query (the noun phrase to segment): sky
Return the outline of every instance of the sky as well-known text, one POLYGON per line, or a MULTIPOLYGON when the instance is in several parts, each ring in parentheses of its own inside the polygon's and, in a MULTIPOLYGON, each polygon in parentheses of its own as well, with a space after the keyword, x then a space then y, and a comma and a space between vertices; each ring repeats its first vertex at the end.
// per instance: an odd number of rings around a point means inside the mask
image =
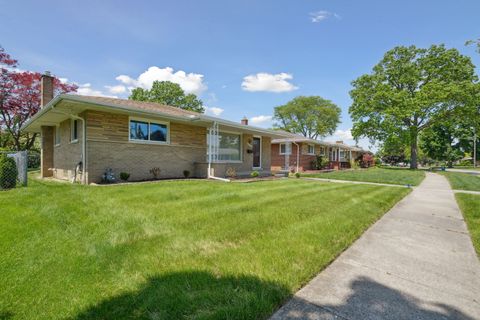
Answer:
MULTIPOLYGON (((19 61, 21 69, 42 72, 47 70, 59 77, 78 84, 80 94, 128 97, 130 89, 137 86, 148 88, 154 80, 168 80, 178 83, 187 93, 195 93, 203 100, 208 114, 239 122, 243 115, 250 119, 250 124, 266 128, 271 127, 274 107, 284 104, 298 95, 319 95, 334 102, 342 109, 341 122, 333 136, 325 137, 327 141, 341 140, 354 144, 350 131, 352 124, 349 114, 351 82, 362 74, 369 73, 387 51, 399 45, 414 45, 421 47, 444 43, 448 47, 454 47, 472 58, 475 65, 480 66, 480 56, 473 47, 464 46, 467 40, 480 38, 480 0, 415 0, 389 1, 305 0, 171 1, 23 1, 0 0, 0 46, 19 61)), ((361 139, 359 145, 373 148, 366 139, 361 139)))

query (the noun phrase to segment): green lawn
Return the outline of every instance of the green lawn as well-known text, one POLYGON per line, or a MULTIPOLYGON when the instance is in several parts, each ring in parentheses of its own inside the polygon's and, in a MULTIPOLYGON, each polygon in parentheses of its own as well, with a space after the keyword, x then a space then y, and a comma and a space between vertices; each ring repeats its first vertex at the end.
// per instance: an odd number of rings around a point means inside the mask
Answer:
POLYGON ((463 193, 457 193, 456 196, 457 201, 462 211, 469 230, 471 235, 473 244, 476 250, 478 255, 480 256, 480 195, 467 194, 463 193))
POLYGON ((459 190, 463 190, 480 191, 480 175, 476 175, 464 173, 452 172, 442 172, 442 174, 446 176, 450 183, 453 189, 459 190))
POLYGON ((196 180, 124 185, 101 187, 30 181, 29 187, 0 192, 0 319, 129 319, 136 318, 159 319, 265 319, 298 289, 325 267, 410 190, 368 185, 333 184, 302 180, 287 179, 252 183, 227 183, 196 180))
POLYGON ((303 177, 312 177, 339 180, 363 181, 368 182, 383 183, 405 185, 409 184, 414 186, 419 184, 425 178, 425 173, 421 170, 414 170, 395 168, 382 168, 372 167, 374 168, 354 170, 336 171, 312 174, 302 174, 303 177))

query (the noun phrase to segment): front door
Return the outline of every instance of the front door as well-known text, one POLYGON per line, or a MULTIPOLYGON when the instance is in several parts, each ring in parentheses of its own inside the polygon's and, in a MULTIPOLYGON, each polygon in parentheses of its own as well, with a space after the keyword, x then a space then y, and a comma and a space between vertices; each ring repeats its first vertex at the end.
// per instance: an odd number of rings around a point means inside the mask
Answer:
POLYGON ((259 137, 254 137, 253 140, 253 167, 256 168, 260 168, 261 166, 261 138, 259 137))

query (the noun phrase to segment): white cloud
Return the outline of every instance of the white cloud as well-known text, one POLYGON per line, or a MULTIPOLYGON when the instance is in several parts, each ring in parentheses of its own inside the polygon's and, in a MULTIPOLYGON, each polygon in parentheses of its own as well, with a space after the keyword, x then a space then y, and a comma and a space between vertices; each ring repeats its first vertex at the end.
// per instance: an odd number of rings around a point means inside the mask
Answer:
POLYGON ((105 88, 107 88, 110 93, 115 94, 122 94, 127 92, 127 88, 123 85, 117 85, 113 86, 105 86, 105 88))
POLYGON ((335 137, 338 137, 339 140, 353 140, 353 137, 351 132, 351 128, 346 130, 337 129, 334 134, 335 137))
POLYGON ((331 17, 333 17, 337 19, 341 19, 340 15, 325 10, 321 10, 319 11, 318 11, 310 13, 310 18, 313 23, 318 23, 323 21, 331 17))
POLYGON ((216 116, 220 116, 224 111, 224 109, 217 107, 208 107, 204 106, 206 114, 210 114, 216 116))
POLYGON ((293 79, 293 76, 291 74, 283 73, 276 74, 262 73, 258 73, 254 75, 249 75, 243 78, 242 87, 243 90, 253 92, 261 91, 274 92, 286 92, 293 91, 299 88, 287 81, 293 79))
POLYGON ((78 84, 77 83, 78 87, 76 94, 81 95, 93 96, 110 97, 116 98, 118 96, 112 95, 110 95, 106 94, 99 90, 93 89, 90 83, 87 83, 83 84, 78 84))
POLYGON ((251 124, 263 126, 267 126, 271 124, 272 118, 272 116, 268 115, 258 115, 260 116, 255 116, 250 119, 251 124))
POLYGON ((135 79, 127 75, 120 75, 116 77, 116 80, 120 81, 121 83, 130 87, 141 87, 146 89, 150 89, 154 81, 170 81, 179 84, 186 93, 192 93, 199 95, 208 88, 203 81, 203 74, 187 73, 181 70, 174 72, 174 69, 170 67, 162 68, 155 66, 151 66, 144 72, 135 79))

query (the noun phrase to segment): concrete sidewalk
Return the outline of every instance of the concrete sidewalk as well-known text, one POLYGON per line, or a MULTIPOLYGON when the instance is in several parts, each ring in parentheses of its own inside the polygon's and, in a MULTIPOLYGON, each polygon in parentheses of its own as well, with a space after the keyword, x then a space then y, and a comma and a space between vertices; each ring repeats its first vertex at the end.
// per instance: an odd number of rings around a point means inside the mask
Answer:
POLYGON ((285 305, 273 315, 271 319, 470 319, 480 319, 480 263, 476 255, 460 211, 455 200, 454 195, 445 177, 428 172, 424 181, 374 225, 358 240, 329 266, 302 289, 285 305))

